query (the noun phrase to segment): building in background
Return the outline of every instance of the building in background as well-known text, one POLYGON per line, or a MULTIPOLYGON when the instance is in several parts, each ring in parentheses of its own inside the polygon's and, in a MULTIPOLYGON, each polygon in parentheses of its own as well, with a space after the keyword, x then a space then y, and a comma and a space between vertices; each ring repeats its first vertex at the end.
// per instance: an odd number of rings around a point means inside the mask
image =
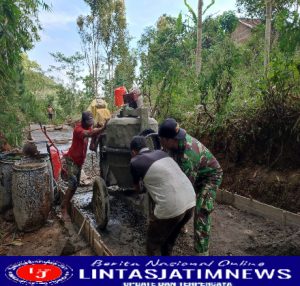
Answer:
POLYGON ((257 19, 253 19, 239 18, 237 27, 231 36, 232 40, 237 43, 245 43, 250 37, 252 33, 252 30, 256 27, 261 23, 261 20, 257 19))

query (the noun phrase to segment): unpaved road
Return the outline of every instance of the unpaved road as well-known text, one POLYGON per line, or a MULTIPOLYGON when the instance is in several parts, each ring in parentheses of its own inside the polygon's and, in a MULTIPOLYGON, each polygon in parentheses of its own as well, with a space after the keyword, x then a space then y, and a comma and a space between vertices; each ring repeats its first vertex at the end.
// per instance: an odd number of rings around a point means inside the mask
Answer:
MULTIPOLYGON (((300 255, 299 239, 299 229, 290 227, 283 227, 271 221, 238 210, 230 206, 217 204, 213 216, 213 224, 210 251, 210 255, 300 255)), ((61 224, 56 214, 52 212, 46 225, 38 231, 31 233, 19 233, 12 222, 7 222, 3 219, 0 220, 0 255, 90 255, 94 254, 88 246, 76 236, 76 228, 71 235, 66 227, 61 224)), ((145 255, 145 236, 147 225, 147 221, 129 201, 126 197, 118 195, 110 195, 110 218, 106 231, 100 231, 103 240, 114 255, 145 255)), ((188 225, 188 234, 181 234, 177 241, 174 251, 174 255, 194 255, 193 244, 193 231, 192 220, 188 225)), ((91 220, 93 220, 90 203, 92 198, 91 185, 78 188, 74 201, 91 220)), ((89 153, 84 168, 85 174, 94 176, 99 174, 98 159, 89 153)), ((66 128, 61 131, 54 131, 48 133, 52 139, 67 140, 72 136, 72 129, 66 128)), ((40 131, 33 131, 34 139, 40 142, 38 146, 41 151, 45 150, 45 139, 40 131)), ((59 145, 59 149, 64 150, 71 144, 69 143, 59 145)))
MULTIPOLYGON (((216 208, 213 214, 213 223, 210 252, 211 255, 279 255, 300 255, 299 241, 299 236, 295 237, 294 246, 290 242, 286 243, 290 236, 296 233, 299 229, 288 227, 283 227, 271 221, 238 210, 230 206, 216 204, 216 208)), ((110 205, 111 209, 109 222, 106 231, 99 231, 104 242, 114 255, 145 255, 145 235, 147 227, 147 221, 135 207, 127 201, 126 197, 118 196, 110 196, 110 205)), ((193 248, 193 227, 191 220, 188 225, 188 234, 180 234, 174 250, 174 255, 195 255, 193 248)), ((93 215, 90 211, 91 192, 85 192, 76 194, 75 203, 83 209, 83 212, 93 220, 93 215)))

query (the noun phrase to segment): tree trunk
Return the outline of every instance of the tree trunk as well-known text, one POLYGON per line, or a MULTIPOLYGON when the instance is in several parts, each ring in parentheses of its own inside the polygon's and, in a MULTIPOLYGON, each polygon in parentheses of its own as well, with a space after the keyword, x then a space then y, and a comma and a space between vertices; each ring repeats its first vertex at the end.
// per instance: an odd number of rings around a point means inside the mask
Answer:
POLYGON ((202 61, 202 55, 201 57, 202 49, 202 14, 203 4, 203 0, 198 0, 198 16, 197 35, 197 40, 196 59, 196 74, 198 77, 201 71, 202 61))
POLYGON ((265 37, 265 50, 264 63, 265 73, 267 74, 269 62, 270 60, 271 41, 271 28, 272 10, 272 0, 265 0, 266 2, 266 18, 265 37))

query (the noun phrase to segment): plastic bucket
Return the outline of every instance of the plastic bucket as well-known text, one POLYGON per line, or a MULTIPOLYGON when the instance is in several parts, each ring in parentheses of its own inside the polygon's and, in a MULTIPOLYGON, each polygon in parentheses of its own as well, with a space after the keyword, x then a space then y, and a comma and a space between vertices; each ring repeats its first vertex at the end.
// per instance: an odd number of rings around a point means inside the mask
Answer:
POLYGON ((58 181, 60 173, 62 168, 61 164, 60 155, 58 151, 55 147, 51 146, 50 145, 49 150, 53 171, 53 176, 56 181, 58 181))
POLYGON ((123 86, 116 88, 114 92, 114 98, 115 106, 120 107, 123 105, 124 105, 124 94, 128 93, 127 92, 125 87, 123 86))

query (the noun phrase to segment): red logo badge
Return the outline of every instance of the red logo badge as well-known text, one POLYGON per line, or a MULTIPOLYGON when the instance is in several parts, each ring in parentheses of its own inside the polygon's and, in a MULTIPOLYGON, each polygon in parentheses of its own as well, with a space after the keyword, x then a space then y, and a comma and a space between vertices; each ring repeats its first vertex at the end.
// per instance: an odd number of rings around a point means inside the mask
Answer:
POLYGON ((68 266, 59 262, 49 261, 25 261, 19 263, 13 264, 6 268, 6 277, 11 280, 15 282, 29 285, 51 285, 65 282, 67 280, 73 275, 73 270, 68 266))

